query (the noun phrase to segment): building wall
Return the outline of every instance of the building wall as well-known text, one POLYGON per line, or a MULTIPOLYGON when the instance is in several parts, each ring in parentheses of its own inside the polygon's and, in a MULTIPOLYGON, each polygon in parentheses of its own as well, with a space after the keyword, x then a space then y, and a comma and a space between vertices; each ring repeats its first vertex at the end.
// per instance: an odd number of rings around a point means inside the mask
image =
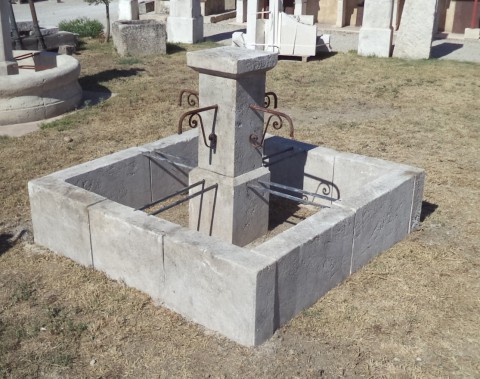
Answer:
MULTIPOLYGON (((474 0, 439 0, 439 19, 438 21, 439 31, 443 31, 457 33, 464 33, 465 28, 470 27, 471 18, 474 0)), ((306 10, 306 14, 315 16, 315 22, 322 24, 335 25, 337 16, 337 0, 308 0, 306 10)), ((369 0, 347 0, 347 6, 346 25, 355 26, 361 26, 362 22, 364 6, 364 2, 369 0)), ((396 0, 395 4, 398 10, 398 16, 401 17, 401 13, 405 0, 396 0)), ((394 27, 398 28, 397 21, 393 20, 394 27)), ((480 21, 480 12, 478 16, 477 26, 480 21)))

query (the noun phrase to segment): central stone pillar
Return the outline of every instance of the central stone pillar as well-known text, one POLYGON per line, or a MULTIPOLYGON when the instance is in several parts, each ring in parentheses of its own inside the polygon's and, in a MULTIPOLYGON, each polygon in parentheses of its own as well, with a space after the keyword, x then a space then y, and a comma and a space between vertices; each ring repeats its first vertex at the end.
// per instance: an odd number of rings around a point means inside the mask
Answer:
POLYGON ((393 33, 392 25, 393 9, 393 0, 365 0, 365 6, 362 27, 360 31, 359 37, 358 54, 364 56, 389 57, 391 52, 393 33))
POLYGON ((203 40, 203 18, 201 14, 200 0, 170 0, 170 13, 167 19, 167 34, 168 42, 177 43, 189 43, 191 44, 199 42, 203 40))
POLYGON ((18 74, 18 65, 15 60, 13 56, 12 50, 12 46, 10 34, 9 11, 9 5, 7 0, 0 0, 0 76, 18 74))
MULTIPOLYGON (((218 111, 211 110, 201 113, 206 136, 215 133, 217 137, 216 147, 212 149, 206 146, 199 130, 198 167, 191 171, 189 179, 190 185, 205 179, 205 187, 217 184, 218 188, 205 193, 203 197, 194 198, 189 205, 190 228, 212 235, 239 246, 244 246, 268 231, 268 194, 264 196, 247 185, 257 184, 257 180, 269 180, 270 175, 268 170, 262 166, 262 153, 250 143, 250 134, 262 135, 264 122, 263 113, 251 109, 250 104, 264 105, 266 72, 277 64, 277 54, 254 50, 241 49, 232 46, 187 53, 187 65, 199 72, 199 95, 200 107, 218 105, 218 111)), ((198 187, 191 190, 191 193, 198 191, 198 187)))

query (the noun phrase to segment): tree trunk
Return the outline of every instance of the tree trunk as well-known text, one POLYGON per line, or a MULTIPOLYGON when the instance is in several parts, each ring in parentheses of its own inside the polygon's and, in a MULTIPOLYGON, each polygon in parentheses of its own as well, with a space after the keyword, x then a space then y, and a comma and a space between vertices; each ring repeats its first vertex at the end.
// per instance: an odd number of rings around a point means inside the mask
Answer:
POLYGON ((109 0, 105 1, 106 11, 106 24, 107 22, 105 37, 105 41, 108 42, 109 42, 110 36, 110 19, 109 4, 109 0))

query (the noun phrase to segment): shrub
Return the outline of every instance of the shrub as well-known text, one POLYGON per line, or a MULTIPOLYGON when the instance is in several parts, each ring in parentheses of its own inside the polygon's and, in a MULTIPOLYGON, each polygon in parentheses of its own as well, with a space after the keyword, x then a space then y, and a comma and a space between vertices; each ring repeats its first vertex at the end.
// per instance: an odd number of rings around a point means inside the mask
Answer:
POLYGON ((78 34, 81 37, 88 37, 95 38, 99 37, 103 30, 103 24, 97 20, 90 19, 83 17, 68 21, 64 20, 59 23, 59 31, 66 31, 78 34))

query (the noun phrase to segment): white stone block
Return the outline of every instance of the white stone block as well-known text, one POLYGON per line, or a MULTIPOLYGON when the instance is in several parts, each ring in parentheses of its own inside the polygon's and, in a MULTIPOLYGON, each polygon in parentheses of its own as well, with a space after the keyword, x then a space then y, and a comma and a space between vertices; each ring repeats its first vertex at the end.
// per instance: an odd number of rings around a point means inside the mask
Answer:
POLYGON ((405 0, 401 23, 398 31, 394 49, 393 56, 397 58, 418 59, 428 59, 430 56, 431 46, 435 23, 438 0, 405 0))
POLYGON ((169 16, 167 20, 167 38, 168 42, 175 43, 189 43, 191 44, 203 41, 203 17, 199 16, 194 18, 190 17, 181 17, 169 16))
POLYGON ((480 40, 480 28, 473 28, 475 29, 470 28, 466 28, 465 30, 465 34, 464 36, 465 40, 469 40, 478 41, 480 40))
POLYGON ((30 181, 28 184, 33 230, 35 242, 69 258, 85 266, 91 266, 92 262, 88 208, 97 203, 102 202, 106 198, 84 190, 50 176, 30 181))
POLYGON ((368 0, 365 4, 362 27, 359 35, 358 54, 364 56, 389 57, 391 52, 393 32, 391 25, 393 10, 393 0, 368 0))

